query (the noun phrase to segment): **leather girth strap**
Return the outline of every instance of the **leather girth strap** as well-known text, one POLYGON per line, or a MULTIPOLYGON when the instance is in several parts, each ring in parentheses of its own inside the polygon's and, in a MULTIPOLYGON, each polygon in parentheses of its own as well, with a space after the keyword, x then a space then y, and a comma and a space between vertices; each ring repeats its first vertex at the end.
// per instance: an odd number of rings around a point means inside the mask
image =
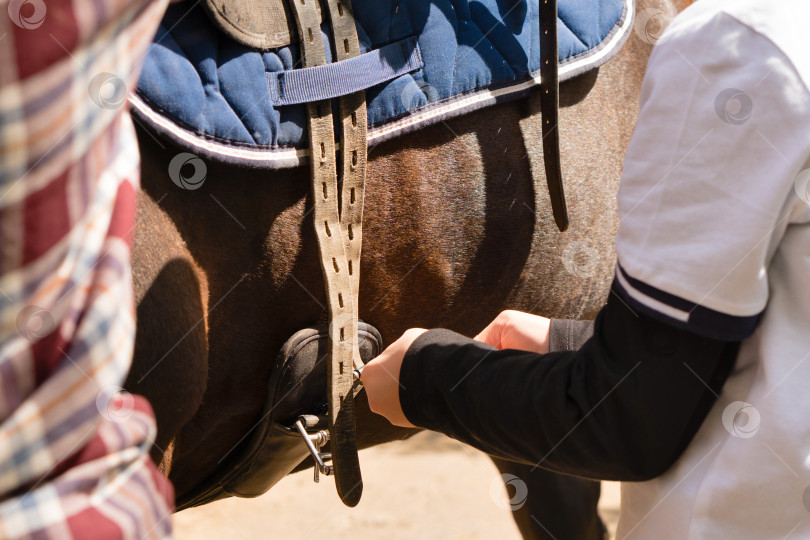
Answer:
MULTIPOLYGON (((366 132, 367 122, 364 91, 339 98, 341 125, 341 166, 342 192, 339 198, 331 101, 307 103, 310 159, 313 188, 313 217, 326 287, 331 339, 328 363, 327 391, 330 443, 337 491, 344 504, 353 507, 359 502, 362 492, 362 482, 357 451, 352 389, 354 365, 360 363, 357 332, 360 255, 362 236, 362 213, 367 152, 366 132)), ((326 64, 316 0, 290 0, 300 36, 303 64, 307 67, 326 64)), ((327 0, 338 60, 342 60, 359 54, 359 43, 350 0, 327 0)))
POLYGON ((541 106, 543 149, 545 171, 553 215, 559 230, 565 231, 569 223, 564 193, 560 162, 560 150, 558 126, 559 93, 558 70, 557 9, 557 0, 539 0, 540 31, 541 87, 540 102, 541 106))

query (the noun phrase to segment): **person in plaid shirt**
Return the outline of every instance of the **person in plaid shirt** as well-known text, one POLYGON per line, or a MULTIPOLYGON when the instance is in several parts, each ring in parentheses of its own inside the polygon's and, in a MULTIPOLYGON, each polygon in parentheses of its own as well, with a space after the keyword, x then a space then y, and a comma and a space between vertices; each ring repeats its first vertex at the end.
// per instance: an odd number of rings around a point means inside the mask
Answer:
POLYGON ((169 481, 157 470, 148 453, 157 429, 149 402, 119 389, 131 364, 135 329, 130 264, 130 251, 139 169, 138 148, 124 98, 137 79, 140 63, 165 8, 166 0, 6 0, 0 16, 0 538, 169 538, 174 494, 169 481))

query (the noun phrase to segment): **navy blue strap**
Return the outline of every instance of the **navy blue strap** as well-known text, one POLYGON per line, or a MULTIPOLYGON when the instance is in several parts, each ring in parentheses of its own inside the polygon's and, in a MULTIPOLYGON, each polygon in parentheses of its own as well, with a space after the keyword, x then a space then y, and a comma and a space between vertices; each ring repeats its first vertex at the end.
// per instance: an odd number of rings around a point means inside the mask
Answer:
POLYGON ((415 37, 409 37, 363 54, 339 62, 293 70, 267 73, 271 103, 276 106, 292 105, 331 99, 364 90, 402 75, 422 68, 424 66, 415 37))

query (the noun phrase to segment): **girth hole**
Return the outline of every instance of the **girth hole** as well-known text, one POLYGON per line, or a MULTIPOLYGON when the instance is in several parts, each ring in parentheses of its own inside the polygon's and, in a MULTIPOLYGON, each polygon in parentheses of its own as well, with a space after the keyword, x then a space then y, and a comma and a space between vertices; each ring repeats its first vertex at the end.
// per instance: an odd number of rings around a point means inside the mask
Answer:
POLYGON ((325 231, 328 237, 330 237, 332 236, 331 231, 328 224, 328 221, 324 221, 324 223, 325 231))
POLYGON ((348 262, 348 272, 350 276, 353 275, 353 267, 352 262, 350 259, 348 262))
MULTIPOLYGON (((339 373, 342 375, 344 372, 344 364, 343 362, 339 362, 339 373)), ((341 396, 340 398, 342 404, 343 397, 341 396)), ((342 330, 341 331, 342 333, 342 330)), ((342 339, 341 340, 342 342, 342 339)))
POLYGON ((343 17, 343 7, 341 3, 338 3, 337 8, 338 6, 338 12, 340 17, 343 17))
POLYGON ((344 306, 342 294, 338 294, 338 299, 339 305, 342 309, 344 306))
POLYGON ((323 197, 324 199, 328 199, 327 189, 327 185, 324 181, 324 183, 322 183, 323 197))
POLYGON ((356 150, 355 149, 352 153, 352 165, 355 166, 357 165, 358 157, 358 151, 356 150))
MULTIPOLYGON (((341 328, 340 331, 340 342, 344 342, 345 341, 345 337, 344 328, 341 328)), ((341 374, 342 372, 342 362, 340 363, 341 367, 341 374)))
POLYGON ((355 188, 351 188, 350 191, 350 200, 351 204, 354 204, 355 202, 355 188))
POLYGON ((308 33, 309 41, 311 43, 315 42, 314 41, 313 33, 311 28, 309 28, 307 29, 308 33))
POLYGON ((325 143, 321 143, 320 145, 321 149, 321 155, 322 159, 326 157, 325 143))
MULTIPOLYGON (((353 240, 354 236, 352 224, 348 224, 348 236, 349 240, 353 240)), ((349 261, 350 269, 350 274, 351 272, 351 261, 349 261)))
POLYGON ((332 258, 332 260, 335 272, 338 273, 339 273, 339 268, 336 258, 332 258))
POLYGON ((352 122, 352 126, 355 127, 357 126, 357 117, 355 112, 352 112, 351 117, 352 122))
POLYGON ((349 53, 349 44, 348 39, 344 39, 344 49, 346 53, 349 53))

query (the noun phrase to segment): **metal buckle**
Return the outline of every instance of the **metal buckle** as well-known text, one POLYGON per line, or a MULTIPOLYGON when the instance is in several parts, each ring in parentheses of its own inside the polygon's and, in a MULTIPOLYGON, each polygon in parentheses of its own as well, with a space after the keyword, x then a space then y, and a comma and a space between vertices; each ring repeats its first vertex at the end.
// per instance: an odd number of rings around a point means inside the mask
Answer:
POLYGON ((353 370, 353 384, 356 389, 359 390, 359 387, 362 386, 362 372, 366 365, 361 365, 353 370))
POLYGON ((329 434, 327 430, 321 430, 313 434, 309 434, 303 424, 303 419, 299 418, 295 423, 295 427, 303 439, 309 451, 316 463, 314 469, 314 482, 319 483, 319 473, 326 476, 333 475, 333 465, 329 465, 325 462, 332 459, 331 453, 323 453, 319 450, 329 441, 329 434))
MULTIPOLYGON (((319 478, 320 474, 327 476, 333 475, 334 470, 333 466, 326 463, 332 459, 332 453, 322 453, 321 448, 331 439, 328 430, 320 430, 312 434, 308 433, 305 426, 306 421, 304 417, 299 417, 294 426, 301 436, 315 462, 314 473, 314 482, 319 484, 319 478)), ((362 385, 361 376, 364 365, 353 371, 354 391, 355 395, 362 385)))

